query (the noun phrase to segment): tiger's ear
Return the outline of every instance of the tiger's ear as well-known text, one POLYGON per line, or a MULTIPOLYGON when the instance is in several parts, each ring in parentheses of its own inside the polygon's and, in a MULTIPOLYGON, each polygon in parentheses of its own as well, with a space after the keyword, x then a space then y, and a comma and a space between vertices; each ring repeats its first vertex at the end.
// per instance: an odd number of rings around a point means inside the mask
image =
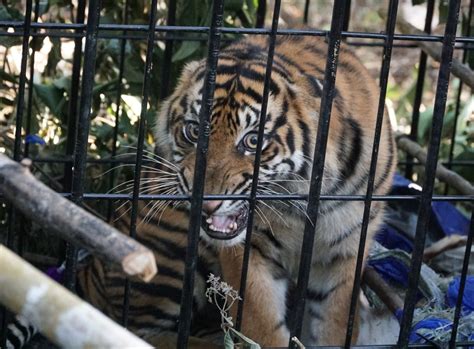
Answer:
POLYGON ((186 63, 182 71, 179 79, 180 83, 185 83, 190 80, 203 63, 203 62, 204 61, 201 60, 197 61, 193 61, 186 63))

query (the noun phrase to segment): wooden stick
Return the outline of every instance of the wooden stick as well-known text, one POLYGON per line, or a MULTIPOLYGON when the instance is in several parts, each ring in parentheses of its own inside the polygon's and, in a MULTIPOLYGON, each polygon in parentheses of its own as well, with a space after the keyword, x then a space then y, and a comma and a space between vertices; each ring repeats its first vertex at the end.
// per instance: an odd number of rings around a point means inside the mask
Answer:
MULTIPOLYGON (((474 73, 467 64, 464 64, 460 61, 454 58, 453 57, 451 69, 452 74, 459 78, 467 85, 472 89, 474 89, 474 73)), ((416 44, 427 54, 439 63, 441 60, 441 43, 421 41, 415 41, 416 44)), ((400 16, 398 16, 397 21, 397 25, 400 30, 403 34, 422 35, 427 35, 423 32, 414 27, 400 16)))
MULTIPOLYGON (((460 194, 467 195, 474 195, 474 187, 465 179, 461 176, 454 172, 448 169, 440 163, 438 163, 436 171, 436 177, 446 183, 450 186, 456 189, 460 194)), ((421 146, 415 142, 409 139, 407 135, 403 134, 398 134, 396 138, 398 148, 403 150, 420 161, 421 164, 426 164, 427 154, 425 150, 421 146)))
POLYGON ((18 164, 0 153, 0 190, 11 203, 27 217, 44 227, 76 245, 80 245, 107 262, 119 264, 127 275, 135 275, 146 281, 150 281, 157 271, 154 255, 151 251, 136 241, 128 237, 101 220, 61 196, 36 179, 27 168, 28 161, 21 162, 26 166, 18 164))
POLYGON ((363 280, 377 295, 388 308, 391 312, 395 313, 401 309, 403 309, 403 301, 383 279, 374 269, 370 267, 366 267, 364 271, 363 280))
POLYGON ((0 244, 0 302, 14 312, 25 318, 51 341, 62 347, 75 348, 153 348, 149 344, 140 339, 67 290, 39 271, 4 246, 0 244))
POLYGON ((451 235, 445 237, 429 246, 430 247, 425 248, 423 255, 423 261, 426 263, 440 254, 444 252, 461 246, 465 246, 467 241, 467 236, 457 235, 451 235))

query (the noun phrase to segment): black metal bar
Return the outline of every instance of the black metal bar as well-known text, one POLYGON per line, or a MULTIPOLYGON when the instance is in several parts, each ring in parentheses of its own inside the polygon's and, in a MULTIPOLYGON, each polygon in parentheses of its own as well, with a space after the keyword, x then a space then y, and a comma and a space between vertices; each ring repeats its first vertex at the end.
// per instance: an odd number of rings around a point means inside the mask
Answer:
MULTIPOLYGON (((209 34, 209 27, 195 26, 156 26, 154 31, 162 33, 170 32, 187 33, 200 33, 209 34)), ((394 41, 415 41, 442 42, 444 36, 438 35, 410 34, 394 34, 394 41)), ((130 25, 125 26, 122 24, 101 24, 99 28, 102 31, 121 31, 126 30, 129 32, 146 32, 146 25, 130 25)), ((239 34, 270 35, 270 29, 260 28, 235 28, 227 27, 220 30, 224 34, 239 34)), ((31 27, 37 29, 49 29, 53 30, 62 29, 69 30, 78 29, 83 30, 85 26, 76 24, 54 23, 32 23, 31 27)), ((321 30, 299 29, 280 29, 276 35, 285 35, 325 36, 328 31, 321 30)), ((351 31, 347 32, 343 31, 341 37, 385 40, 386 35, 382 33, 364 32, 359 32, 351 31)), ((21 28, 23 22, 0 21, 0 28, 21 28)), ((455 38, 455 43, 474 43, 474 37, 466 37, 460 36, 455 38)), ((8 32, 0 32, 0 36, 22 36, 22 31, 12 33, 8 32)), ((37 36, 45 36, 44 33, 36 33, 37 36)), ((66 33, 60 37, 67 37, 66 33)), ((76 37, 70 33, 69 37, 76 37)), ((118 38, 114 35, 109 37, 118 38)), ((140 40, 144 37, 138 37, 140 40)), ((99 37, 104 34, 100 33, 99 37)))
POLYGON ((305 25, 308 24, 309 8, 310 4, 310 0, 306 0, 305 3, 303 19, 303 22, 305 25))
MULTIPOLYGON (((34 70, 35 56, 36 38, 32 37, 31 45, 32 49, 30 60, 30 65, 28 86, 27 105, 25 132, 26 136, 30 134, 31 130, 32 106, 33 94, 34 70)), ((24 239, 26 233, 25 230, 25 222, 22 218, 19 223, 18 236, 18 253, 21 257, 23 255, 24 239)), ((35 4, 33 12, 34 22, 37 22, 39 17, 39 0, 35 0, 35 4)), ((29 151, 29 143, 25 141, 24 157, 28 157, 29 151)))
POLYGON ((266 10, 267 4, 266 0, 259 0, 258 3, 257 11, 256 16, 256 23, 255 27, 258 28, 263 28, 265 24, 266 10))
MULTIPOLYGON (((147 49, 144 72, 144 78, 142 90, 142 99, 138 133, 136 161, 134 172, 134 176, 130 224, 130 230, 129 228, 130 237, 135 238, 136 236, 137 221, 138 215, 138 199, 140 188, 141 170, 145 137, 147 108, 149 100, 149 95, 151 88, 151 83, 153 64, 153 55, 154 37, 155 33, 153 29, 156 22, 157 6, 157 0, 152 0, 149 21, 149 27, 147 43, 147 49)), ((129 279, 126 279, 125 284, 123 309, 122 310, 122 325, 127 328, 129 307, 130 285, 129 279)))
MULTIPOLYGON (((100 159, 92 158, 87 159, 87 163, 96 164, 133 164, 136 162, 122 158, 104 158, 100 159)), ((72 157, 68 156, 62 156, 57 158, 51 157, 40 157, 42 158, 34 157, 30 159, 35 163, 72 163, 73 161, 72 157)), ((449 163, 450 166, 474 166, 474 160, 454 160, 450 163, 443 161, 445 162, 439 162, 446 167, 449 163)), ((398 165, 405 165, 410 164, 414 166, 421 166, 424 164, 417 162, 398 161, 398 165)), ((144 160, 144 163, 154 163, 148 160, 144 160)))
MULTIPOLYGON (((460 112, 461 98, 462 91, 463 87, 463 82, 460 78, 459 85, 456 98, 456 102, 452 134, 451 135, 449 152, 448 157, 448 163, 447 168, 452 169, 451 164, 453 160, 457 129, 458 120, 460 112)), ((472 14, 474 5, 474 1, 472 0, 470 2, 468 15, 467 20, 466 32, 466 36, 470 36, 471 32, 471 26, 472 14)), ((465 49, 463 52, 462 62, 466 64, 468 53, 465 49)), ((445 194, 447 194, 450 187, 446 184, 445 189, 445 194)))
MULTIPOLYGON (((427 54, 421 49, 418 73, 414 101, 410 135, 410 139, 416 142, 417 140, 418 129, 420 112, 420 108, 422 101, 423 91, 427 61, 427 54)), ((427 5, 427 12, 425 20, 424 31, 425 33, 430 34, 431 32, 431 26, 434 10, 434 0, 428 0, 427 5)), ((411 179, 413 174, 413 166, 408 164, 405 170, 405 177, 411 179)), ((413 160, 413 156, 407 155, 407 161, 410 162, 413 160)))
MULTIPOLYGON (((170 82, 171 72, 171 68, 173 49, 173 40, 167 40, 166 42, 164 54, 163 58, 161 83, 160 98, 161 100, 169 95, 170 82)), ((170 0, 169 3, 167 23, 168 26, 173 26, 176 24, 176 20, 177 0, 170 0)), ((166 37, 170 36, 170 32, 166 32, 166 37)))
POLYGON ((346 33, 349 29, 350 20, 351 10, 351 0, 347 0, 346 5, 344 9, 344 22, 342 31, 346 33))
POLYGON ((423 188, 419 207, 417 224, 411 265, 409 274, 407 294, 405 298, 403 314, 398 342, 398 347, 405 347, 408 343, 409 335, 413 318, 413 314, 418 290, 419 274, 422 262, 423 252, 428 224, 430 219, 431 205, 434 186, 434 176, 436 169, 447 96, 451 64, 453 55, 454 39, 456 33, 460 4, 460 0, 450 0, 446 27, 442 50, 441 61, 438 78, 433 116, 433 123, 427 157, 427 161, 425 169, 426 176, 423 184, 423 188))
MULTIPOLYGON (((32 50, 30 58, 30 64, 28 88, 27 105, 27 118, 26 122, 25 131, 26 135, 29 135, 31 131, 32 104, 33 99, 34 77, 35 56, 36 50, 35 50, 37 42, 37 38, 32 37, 31 46, 32 46, 32 50)), ((34 22, 37 22, 39 17, 39 0, 35 0, 34 13, 34 22)), ((24 157, 28 157, 29 153, 29 143, 25 143, 24 157)), ((32 32, 36 32, 33 29, 32 32)))
POLYGON ((21 144, 22 140, 22 136, 23 116, 25 101, 26 72, 27 68, 28 52, 28 46, 30 34, 32 9, 32 0, 27 0, 26 5, 24 27, 22 46, 22 56, 20 66, 20 71, 18 88, 16 118, 15 134, 13 154, 13 158, 15 161, 19 161, 21 156, 22 148, 21 144))
POLYGON ((245 243, 241 276, 239 293, 241 300, 239 301, 236 319, 236 328, 239 332, 242 323, 243 307, 244 304, 250 253, 252 232, 254 219, 257 191, 259 180, 260 165, 267 110, 272 68, 276 42, 276 32, 278 28, 278 22, 280 13, 281 1, 275 0, 272 23, 271 29, 272 33, 269 38, 269 44, 265 75, 261 108, 259 118, 259 123, 257 145, 255 156, 254 165, 249 203, 249 210, 245 243))
MULTIPOLYGON (((22 56, 20 66, 20 71, 17 101, 17 109, 15 127, 15 135, 13 153, 13 158, 15 161, 19 161, 21 156, 22 128, 23 122, 24 100, 24 96, 26 80, 26 75, 28 51, 28 45, 30 33, 32 9, 32 0, 28 0, 26 3, 25 16, 24 22, 22 22, 24 29, 22 44, 22 56)), ((7 209, 8 213, 8 220, 6 236, 6 246, 14 249, 14 240, 13 231, 15 227, 16 216, 17 214, 12 204, 9 204, 7 209)), ((2 318, 1 341, 2 347, 6 347, 6 335, 7 325, 11 318, 10 313, 2 306, 0 314, 2 318)))
POLYGON ((459 321, 461 314, 463 300, 465 289, 466 280, 469 267, 470 258, 472 246, 474 235, 474 209, 471 214, 470 229, 468 235, 463 261, 463 265, 460 279, 458 295, 455 309, 451 335, 449 346, 452 349, 456 348, 456 340, 459 321))
MULTIPOLYGON (((92 99, 95 69, 97 40, 97 36, 100 13, 101 0, 90 0, 89 5, 86 32, 86 37, 84 57, 83 76, 82 81, 77 128, 77 138, 74 153, 74 162, 71 192, 71 199, 76 205, 81 205, 84 192, 85 172, 87 155, 92 99)), ((66 250, 66 265, 64 285, 68 288, 74 291, 77 260, 77 250, 72 244, 68 244, 66 250)))
MULTIPOLYGON (((301 337, 302 324, 304 312, 307 287, 312 258, 314 238, 316 230, 320 199, 326 149, 328 137, 332 103, 334 95, 337 65, 343 21, 343 11, 340 10, 345 8, 345 0, 336 0, 333 7, 331 26, 329 37, 328 50, 319 117, 317 135, 315 144, 313 166, 310 181, 310 186, 307 210, 307 217, 305 223, 304 234, 299 267, 297 287, 295 294, 295 308, 293 312, 291 334, 290 339, 294 336, 301 337)), ((293 342, 289 342, 290 347, 294 348, 296 344, 293 342)))
MULTIPOLYGON (((111 155, 112 158, 115 158, 117 151, 117 147, 120 119, 122 108, 121 110, 122 87, 124 82, 123 80, 124 74, 125 52, 127 40, 123 38, 120 43, 119 64, 119 72, 117 84, 116 104, 115 117, 115 122, 113 134, 113 139, 111 155)), ((111 161, 109 169, 110 170, 109 179, 109 187, 112 188, 114 187, 115 179, 115 172, 113 163, 111 161)), ((124 23, 127 24, 128 22, 128 0, 125 0, 125 2, 122 14, 124 23)), ((110 201, 107 210, 107 220, 109 223, 112 218, 113 214, 114 206, 112 201, 110 201)), ((126 31, 123 33, 126 34, 126 31)))
POLYGON ((187 346, 190 329, 195 272, 197 260, 197 253, 199 236, 201 224, 201 214, 204 189, 204 185, 207 160, 206 156, 208 147, 210 130, 210 121, 213 105, 213 99, 215 87, 217 66, 221 35, 221 28, 223 24, 223 15, 224 5, 223 0, 214 0, 213 4, 211 24, 209 30, 208 56, 207 58, 205 82, 202 99, 202 106, 199 117, 199 134, 197 144, 195 167, 192 189, 191 210, 189 223, 188 242, 186 252, 185 266, 179 323, 177 349, 185 349, 187 346))
MULTIPOLYGON (((74 38, 73 65, 71 79, 71 85, 69 95, 67 121, 67 130, 65 155, 71 157, 71 162, 64 167, 63 190, 70 191, 72 186, 73 168, 72 169, 74 148, 76 142, 79 90, 82 58, 82 37, 74 38)), ((76 19, 78 24, 83 23, 85 19, 85 14, 86 0, 79 0, 78 3, 76 19)), ((80 33, 81 29, 77 29, 77 33, 80 33)))
POLYGON ((387 18, 388 18, 386 26, 387 39, 383 54, 382 66, 380 76, 380 90, 376 123, 375 127, 368 181, 366 195, 364 202, 364 208, 360 238, 351 298, 349 314, 346 333, 345 348, 351 348, 354 320, 360 291, 362 268, 365 251, 366 240, 371 208, 374 185, 379 149, 380 138, 381 138, 387 88, 392 53, 393 37, 395 29, 398 7, 398 0, 390 0, 387 18))
MULTIPOLYGON (((259 194, 255 196, 257 201, 277 201, 281 200, 304 201, 308 201, 308 195, 290 194, 271 195, 269 194, 259 194)), ((83 200, 132 200, 132 195, 128 194, 113 194, 91 193, 83 193, 83 200)), ((151 194, 143 194, 138 197, 138 201, 165 200, 188 201, 193 197, 189 195, 173 195, 151 194)), ((372 195, 372 201, 384 201, 388 202, 399 201, 416 201, 420 200, 420 195, 372 195)), ((364 201, 366 197, 365 195, 320 195, 320 201, 364 201)), ((460 202, 474 202, 474 196, 464 195, 433 195, 433 201, 460 202)), ((203 200, 249 200, 251 196, 244 194, 213 194, 203 196, 203 200)), ((73 194, 65 192, 57 194, 67 198, 71 198, 73 194)), ((4 197, 0 192, 0 200, 4 197)))

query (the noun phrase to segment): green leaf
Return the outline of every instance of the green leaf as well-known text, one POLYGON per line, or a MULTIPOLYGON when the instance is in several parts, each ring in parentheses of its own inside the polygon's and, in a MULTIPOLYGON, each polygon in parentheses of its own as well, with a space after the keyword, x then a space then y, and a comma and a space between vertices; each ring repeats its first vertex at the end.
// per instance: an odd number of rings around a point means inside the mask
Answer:
MULTIPOLYGON (((23 15, 17 10, 13 8, 7 7, 0 3, 0 21, 8 21, 23 20, 23 15)), ((0 36, 0 45, 8 48, 14 46, 21 45, 22 41, 21 37, 15 36, 0 36)))
POLYGON ((227 0, 226 2, 225 0, 224 10, 227 11, 232 12, 236 12, 242 9, 244 2, 243 0, 227 0))
POLYGON ((448 1, 446 0, 440 0, 438 7, 439 13, 439 24, 446 23, 448 12, 448 1))
POLYGON ((187 42, 183 42, 180 47, 175 53, 172 58, 172 62, 175 62, 183 60, 189 57, 194 53, 200 48, 200 42, 198 41, 189 41, 187 42))
POLYGON ((224 349, 234 349, 234 342, 230 333, 230 331, 228 331, 225 333, 224 340, 224 349))
POLYGON ((52 84, 51 85, 41 84, 34 84, 34 90, 36 94, 40 99, 51 111, 54 115, 59 116, 63 104, 65 99, 63 95, 63 90, 57 87, 52 84))

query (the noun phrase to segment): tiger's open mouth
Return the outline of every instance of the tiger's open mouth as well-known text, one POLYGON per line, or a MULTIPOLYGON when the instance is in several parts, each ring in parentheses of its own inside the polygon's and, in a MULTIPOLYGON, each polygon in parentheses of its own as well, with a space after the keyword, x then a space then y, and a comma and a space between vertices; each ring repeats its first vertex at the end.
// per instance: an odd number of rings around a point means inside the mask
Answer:
POLYGON ((234 238, 244 231, 247 225, 248 211, 244 206, 239 211, 233 214, 227 215, 212 215, 208 217, 203 217, 202 222, 202 227, 206 234, 215 239, 222 240, 229 240, 234 238))

